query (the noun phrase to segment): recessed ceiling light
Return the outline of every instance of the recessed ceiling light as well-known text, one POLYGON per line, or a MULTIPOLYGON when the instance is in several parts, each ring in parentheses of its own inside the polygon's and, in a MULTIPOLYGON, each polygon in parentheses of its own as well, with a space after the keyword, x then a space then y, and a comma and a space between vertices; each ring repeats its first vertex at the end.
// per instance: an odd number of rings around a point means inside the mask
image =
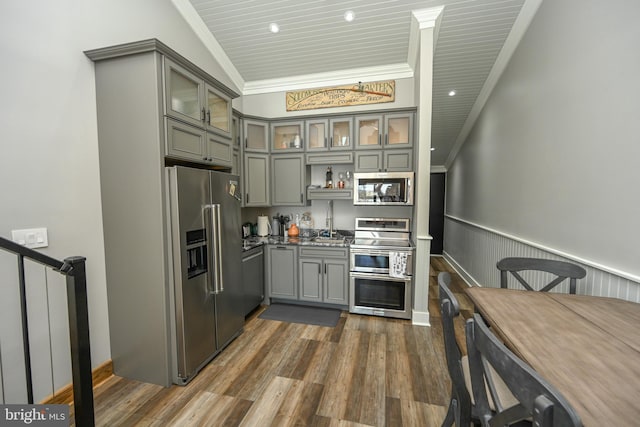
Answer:
POLYGON ((274 23, 271 23, 269 26, 270 31, 275 34, 276 33, 278 33, 280 29, 279 28, 278 24, 274 23))
POLYGON ((450 96, 454 96, 456 95, 456 91, 454 90, 450 90, 452 91, 449 91, 448 95, 450 96))
POLYGON ((344 15, 344 19, 348 22, 352 22, 355 18, 355 14, 354 12, 349 10, 350 11, 346 11, 344 15))

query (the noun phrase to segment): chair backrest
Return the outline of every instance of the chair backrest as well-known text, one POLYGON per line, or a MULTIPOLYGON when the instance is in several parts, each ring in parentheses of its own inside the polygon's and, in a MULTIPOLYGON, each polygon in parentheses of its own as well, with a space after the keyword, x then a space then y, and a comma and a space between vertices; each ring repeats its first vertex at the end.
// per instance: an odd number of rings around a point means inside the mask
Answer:
POLYGON ((442 322, 446 360, 448 369, 452 384, 452 391, 456 396, 461 413, 466 416, 470 416, 471 410, 471 400, 466 385, 462 365, 462 353, 455 336, 454 322, 454 318, 459 315, 459 303, 449 287, 451 280, 450 274, 446 272, 438 273, 439 297, 440 307, 442 322))
POLYGON ((522 285, 526 289, 531 291, 535 290, 518 272, 529 270, 542 271, 558 276, 539 290, 542 291, 548 291, 556 286, 568 278, 570 282, 570 294, 576 294, 576 281, 586 276, 586 270, 578 265, 567 262, 554 260, 531 258, 507 257, 497 262, 497 267, 500 271, 501 277, 500 282, 502 288, 507 288, 508 273, 511 273, 522 285))
POLYGON ((468 319, 465 327, 473 393, 475 405, 475 411, 483 426, 504 426, 529 418, 533 419, 533 425, 541 427, 582 427, 580 419, 571 406, 561 394, 528 365, 521 360, 496 338, 478 314, 474 314, 473 319, 468 319), (495 412, 490 409, 485 384, 492 381, 491 375, 486 374, 488 368, 487 364, 491 365, 493 372, 499 375, 519 403, 495 412))

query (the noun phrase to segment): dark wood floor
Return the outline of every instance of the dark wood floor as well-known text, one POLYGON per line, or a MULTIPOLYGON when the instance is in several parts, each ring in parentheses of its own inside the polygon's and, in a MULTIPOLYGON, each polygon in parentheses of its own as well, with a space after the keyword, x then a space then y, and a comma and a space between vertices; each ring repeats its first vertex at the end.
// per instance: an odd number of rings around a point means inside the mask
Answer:
MULTIPOLYGON (((103 426, 166 426, 170 425, 235 426, 439 426, 446 412, 450 385, 445 365, 438 305, 436 276, 439 271, 453 271, 442 258, 431 258, 429 305, 431 327, 414 326, 408 321, 343 313, 337 327, 333 328, 281 322, 257 318, 259 311, 248 319, 243 334, 199 373, 189 385, 165 388, 113 376, 95 389, 96 424, 103 426)), ((468 316, 472 309, 462 290, 466 285, 453 273, 452 288, 459 298, 464 315, 468 316)), ((463 338, 461 318, 459 331, 463 338)))

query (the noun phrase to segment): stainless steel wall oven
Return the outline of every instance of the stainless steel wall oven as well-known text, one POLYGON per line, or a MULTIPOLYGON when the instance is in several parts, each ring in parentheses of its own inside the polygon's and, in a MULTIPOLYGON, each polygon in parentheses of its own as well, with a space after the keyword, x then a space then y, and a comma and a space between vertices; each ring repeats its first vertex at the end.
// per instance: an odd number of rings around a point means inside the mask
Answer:
POLYGON ((413 246, 410 237, 409 219, 361 218, 356 218, 355 239, 350 248, 350 312, 355 313, 407 319, 411 319, 412 299, 413 246))

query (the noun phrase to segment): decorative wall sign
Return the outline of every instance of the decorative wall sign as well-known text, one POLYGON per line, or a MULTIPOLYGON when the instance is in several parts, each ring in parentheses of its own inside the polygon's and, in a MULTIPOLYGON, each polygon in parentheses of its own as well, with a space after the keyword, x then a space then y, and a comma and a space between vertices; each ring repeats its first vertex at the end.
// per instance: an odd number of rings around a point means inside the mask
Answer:
POLYGON ((286 93, 286 111, 294 111, 327 108, 393 102, 395 99, 395 80, 389 80, 387 81, 371 82, 325 88, 308 89, 297 91, 291 91, 286 93))

